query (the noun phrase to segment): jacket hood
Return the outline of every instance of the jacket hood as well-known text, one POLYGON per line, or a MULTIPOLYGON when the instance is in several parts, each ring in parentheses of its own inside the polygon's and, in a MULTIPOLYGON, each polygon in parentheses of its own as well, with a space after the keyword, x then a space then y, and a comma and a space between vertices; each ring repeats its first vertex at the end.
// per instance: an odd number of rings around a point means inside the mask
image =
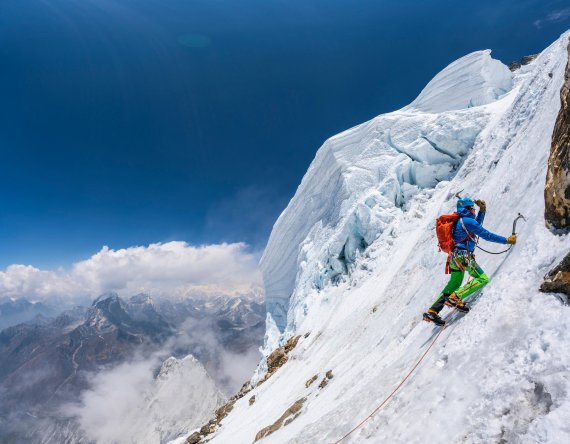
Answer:
POLYGON ((468 210, 465 208, 462 208, 456 212, 462 217, 465 217, 475 219, 476 217, 476 215, 472 213, 468 210))

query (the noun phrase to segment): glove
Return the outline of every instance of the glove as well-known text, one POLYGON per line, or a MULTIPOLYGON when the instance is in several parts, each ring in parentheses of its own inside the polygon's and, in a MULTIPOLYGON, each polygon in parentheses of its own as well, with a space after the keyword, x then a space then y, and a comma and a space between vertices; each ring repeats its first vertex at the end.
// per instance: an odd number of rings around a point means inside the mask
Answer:
POLYGON ((507 244, 511 244, 512 245, 516 244, 517 238, 516 234, 513 234, 507 238, 507 244))
POLYGON ((480 211, 485 212, 486 210, 486 204, 484 200, 474 200, 475 204, 479 206, 480 211))

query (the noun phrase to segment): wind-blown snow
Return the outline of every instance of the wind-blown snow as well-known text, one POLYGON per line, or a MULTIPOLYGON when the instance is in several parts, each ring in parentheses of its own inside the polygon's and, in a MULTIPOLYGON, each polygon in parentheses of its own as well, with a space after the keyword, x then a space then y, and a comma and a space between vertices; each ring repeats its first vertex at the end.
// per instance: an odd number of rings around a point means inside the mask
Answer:
MULTIPOLYGON (((257 401, 250 407, 247 396, 238 402, 210 443, 253 443, 256 433, 279 418, 298 398, 308 398, 297 419, 260 442, 281 443, 335 442, 369 413, 400 383, 438 330, 421 321, 421 315, 448 280, 444 273, 445 255, 437 251, 434 224, 437 215, 454 210, 456 191, 488 201, 487 228, 502 235, 510 234, 512 221, 520 210, 529 220, 518 225, 519 241, 509 254, 494 256, 478 252, 478 261, 492 278, 472 312, 444 330, 431 354, 390 402, 345 442, 444 443, 487 443, 491 442, 550 443, 570 442, 570 311, 556 297, 537 291, 543 276, 568 252, 568 236, 556 236, 545 228, 543 190, 552 131, 559 108, 569 31, 547 49, 531 64, 520 69, 512 79, 512 89, 490 103, 489 88, 497 88, 500 70, 494 63, 490 83, 476 81, 466 103, 459 96, 443 106, 444 111, 436 114, 419 110, 437 110, 442 96, 425 90, 410 108, 379 117, 328 140, 318 153, 291 202, 276 224, 262 262, 269 309, 284 338, 294 333, 304 335, 284 366, 266 382, 251 391, 257 401), (324 389, 304 383, 316 373, 321 378, 331 368, 334 376, 324 389), (483 105, 465 109, 473 98, 482 98, 483 105)), ((452 74, 462 77, 476 62, 452 64, 429 85, 458 85, 452 74)), ((487 51, 466 56, 488 58, 487 51)), ((486 244, 487 249, 498 251, 505 247, 486 244)))

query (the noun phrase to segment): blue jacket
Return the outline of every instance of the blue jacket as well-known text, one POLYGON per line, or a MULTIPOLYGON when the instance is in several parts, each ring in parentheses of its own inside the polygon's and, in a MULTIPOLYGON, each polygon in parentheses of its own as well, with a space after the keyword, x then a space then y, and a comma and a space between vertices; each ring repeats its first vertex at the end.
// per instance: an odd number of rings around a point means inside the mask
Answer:
POLYGON ((505 237, 492 233, 485 229, 482 225, 485 216, 485 212, 480 211, 476 217, 470 212, 466 208, 462 208, 458 213, 460 215, 460 219, 455 224, 452 232, 453 238, 456 243, 456 248, 462 248, 472 252, 474 251, 476 244, 476 235, 488 241, 497 243, 506 244, 507 240, 505 237), (463 226, 464 224, 465 228, 469 231, 470 237, 468 237, 468 233, 464 230, 463 226), (463 220, 463 225, 461 223, 463 220))

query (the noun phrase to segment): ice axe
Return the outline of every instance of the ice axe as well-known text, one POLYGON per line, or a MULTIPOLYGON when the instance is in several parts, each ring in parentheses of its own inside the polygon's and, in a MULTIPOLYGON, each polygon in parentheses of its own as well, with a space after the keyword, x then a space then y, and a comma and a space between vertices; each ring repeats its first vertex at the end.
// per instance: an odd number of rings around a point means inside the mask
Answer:
POLYGON ((526 223, 527 221, 527 219, 520 213, 518 213, 518 216, 514 219, 513 223, 512 234, 515 235, 516 233, 516 225, 518 221, 518 220, 522 218, 526 223))
MULTIPOLYGON (((523 219, 526 223, 527 219, 520 213, 518 213, 518 215, 514 220, 513 222, 512 235, 516 235, 516 226, 519 219, 523 219)), ((482 248, 478 245, 476 245, 477 248, 487 253, 492 254, 502 254, 507 252, 511 249, 514 244, 511 244, 506 250, 499 252, 493 252, 486 250, 482 248)))

